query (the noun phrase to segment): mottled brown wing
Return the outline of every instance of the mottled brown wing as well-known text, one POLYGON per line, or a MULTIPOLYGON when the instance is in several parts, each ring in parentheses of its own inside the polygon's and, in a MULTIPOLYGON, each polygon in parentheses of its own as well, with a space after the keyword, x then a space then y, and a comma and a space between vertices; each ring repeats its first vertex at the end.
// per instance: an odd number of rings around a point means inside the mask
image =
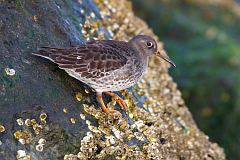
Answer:
POLYGON ((109 41, 93 41, 78 47, 65 48, 63 49, 58 48, 46 47, 41 48, 38 52, 33 54, 47 58, 58 64, 60 68, 65 69, 71 69, 78 73, 83 77, 88 78, 98 78, 107 75, 111 72, 124 66, 127 62, 127 58, 123 52, 125 52, 125 47, 127 47, 127 43, 123 42, 109 41))

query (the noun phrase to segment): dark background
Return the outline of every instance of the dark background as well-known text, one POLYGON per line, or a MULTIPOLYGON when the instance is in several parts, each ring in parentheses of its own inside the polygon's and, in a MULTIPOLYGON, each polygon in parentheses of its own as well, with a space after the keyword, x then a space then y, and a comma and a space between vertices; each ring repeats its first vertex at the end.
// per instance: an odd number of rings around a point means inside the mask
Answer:
POLYGON ((133 0, 133 6, 136 14, 145 20, 153 30, 165 44, 165 48, 172 59, 177 65, 178 68, 170 69, 170 73, 174 78, 183 94, 184 99, 192 113, 195 120, 202 131, 209 135, 211 141, 219 143, 224 149, 228 159, 240 160, 240 141, 239 137, 240 127, 240 5, 230 0, 224 0, 217 2, 206 1, 176 0, 133 0))

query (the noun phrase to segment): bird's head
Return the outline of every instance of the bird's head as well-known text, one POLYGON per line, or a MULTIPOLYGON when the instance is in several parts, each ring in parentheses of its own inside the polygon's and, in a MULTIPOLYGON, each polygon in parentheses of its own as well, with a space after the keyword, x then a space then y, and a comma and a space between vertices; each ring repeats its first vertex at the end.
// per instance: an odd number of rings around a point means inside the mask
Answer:
POLYGON ((134 48, 138 50, 144 57, 148 57, 152 55, 155 55, 163 59, 169 63, 173 66, 176 67, 175 63, 169 59, 170 58, 166 55, 163 55, 163 52, 161 52, 158 50, 157 43, 152 37, 145 35, 138 35, 134 37, 128 42, 132 44, 134 48))

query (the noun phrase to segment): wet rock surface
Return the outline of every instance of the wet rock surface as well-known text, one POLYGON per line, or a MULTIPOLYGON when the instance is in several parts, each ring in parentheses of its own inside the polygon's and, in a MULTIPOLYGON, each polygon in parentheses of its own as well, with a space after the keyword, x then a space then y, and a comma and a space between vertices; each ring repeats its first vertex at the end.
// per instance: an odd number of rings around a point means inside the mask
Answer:
POLYGON ((168 73, 168 64, 157 59, 151 58, 148 71, 143 80, 133 87, 119 93, 126 101, 128 108, 126 113, 115 105, 115 100, 105 96, 105 102, 110 106, 114 106, 122 113, 107 114, 102 112, 96 99, 95 94, 89 87, 69 76, 65 72, 49 61, 31 55, 39 46, 48 46, 65 47, 79 45, 90 39, 110 39, 127 40, 138 34, 148 34, 154 36, 144 22, 133 15, 130 2, 123 0, 118 1, 108 0, 83 1, 85 0, 57 1, 38 0, 34 1, 27 0, 0 1, 0 113, 0 159, 6 160, 15 159, 119 159, 224 159, 224 152, 217 144, 209 142, 208 137, 199 131, 183 101, 176 85, 168 73))

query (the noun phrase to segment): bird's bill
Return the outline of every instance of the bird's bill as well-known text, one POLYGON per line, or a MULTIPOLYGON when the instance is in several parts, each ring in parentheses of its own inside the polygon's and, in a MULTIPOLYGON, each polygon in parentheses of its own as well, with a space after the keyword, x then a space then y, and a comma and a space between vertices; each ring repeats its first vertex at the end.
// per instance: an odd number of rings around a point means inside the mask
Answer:
POLYGON ((173 66, 176 67, 175 63, 171 60, 170 59, 169 57, 162 55, 160 51, 157 51, 156 53, 156 57, 157 56, 163 59, 169 63, 173 66))

